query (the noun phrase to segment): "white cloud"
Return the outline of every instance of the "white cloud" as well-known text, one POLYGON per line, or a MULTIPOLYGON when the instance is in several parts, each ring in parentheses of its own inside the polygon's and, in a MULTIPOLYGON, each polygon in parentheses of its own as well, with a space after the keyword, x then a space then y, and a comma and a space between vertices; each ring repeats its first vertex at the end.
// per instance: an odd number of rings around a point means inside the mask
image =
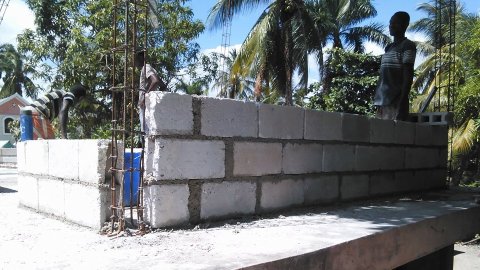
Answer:
POLYGON ((33 29, 34 27, 34 14, 23 1, 19 0, 10 0, 10 4, 6 7, 6 11, 0 26, 0 44, 6 43, 17 44, 16 38, 23 30, 28 28, 33 29))
POLYGON ((384 53, 384 48, 381 46, 375 43, 367 41, 366 43, 365 41, 365 51, 366 53, 370 53, 376 56, 380 55, 384 53))
POLYGON ((413 41, 425 42, 427 39, 426 35, 424 33, 414 32, 407 32, 406 35, 407 38, 413 41))
POLYGON ((234 49, 238 51, 237 52, 240 50, 241 44, 236 44, 229 46, 225 48, 226 50, 221 46, 218 46, 214 48, 206 49, 201 51, 201 54, 208 55, 211 53, 223 53, 224 51, 228 52, 234 49))

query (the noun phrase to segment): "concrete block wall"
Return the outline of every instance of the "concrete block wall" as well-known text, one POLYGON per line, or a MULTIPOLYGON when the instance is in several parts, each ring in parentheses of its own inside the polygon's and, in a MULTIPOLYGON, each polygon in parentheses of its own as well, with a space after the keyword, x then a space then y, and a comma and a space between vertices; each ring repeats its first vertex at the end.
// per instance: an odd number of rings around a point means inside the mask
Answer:
POLYGON ((110 152, 110 140, 30 140, 18 143, 17 149, 18 163, 18 188, 20 204, 44 213, 51 214, 77 224, 97 229, 101 228, 110 215, 109 203, 110 193, 108 187, 109 182, 110 152))
POLYGON ((441 188, 446 186, 446 174, 447 128, 443 126, 432 126, 406 122, 375 119, 357 115, 307 110, 295 107, 286 107, 223 99, 182 95, 173 93, 151 92, 146 97, 146 116, 148 128, 145 158, 145 196, 146 220, 154 227, 176 226, 182 224, 194 224, 204 220, 217 219, 275 211, 296 206, 321 204, 325 205, 343 201, 366 199, 371 197, 441 188))
POLYGON ((14 148, 0 148, 0 163, 13 163, 13 164, 17 163, 17 158, 16 149, 14 148))

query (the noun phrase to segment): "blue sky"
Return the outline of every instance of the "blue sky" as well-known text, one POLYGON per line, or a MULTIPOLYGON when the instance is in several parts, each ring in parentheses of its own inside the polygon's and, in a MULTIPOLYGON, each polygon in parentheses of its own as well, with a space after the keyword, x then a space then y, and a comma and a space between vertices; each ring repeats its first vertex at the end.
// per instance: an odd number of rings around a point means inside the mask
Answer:
MULTIPOLYGON (((33 14, 27 7, 23 0, 10 0, 10 3, 2 23, 0 25, 0 44, 8 42, 16 44, 16 35, 26 28, 33 28, 33 14)), ((378 12, 378 16, 373 20, 386 25, 394 12, 401 10, 409 12, 413 21, 418 20, 422 14, 415 11, 418 4, 429 0, 372 0, 378 12)), ((254 23, 266 6, 264 5, 255 10, 248 11, 235 17, 232 23, 231 36, 231 45, 241 44, 254 23)), ((217 0, 191 0, 186 3, 193 9, 195 18, 200 20, 205 23, 211 7, 215 4, 217 0)), ((221 28, 214 31, 206 30, 199 37, 196 41, 199 43, 202 49, 212 49, 221 45, 221 28)), ((480 0, 458 0, 465 5, 467 11, 478 13, 480 10, 480 0)))
MULTIPOLYGON (((220 48, 222 41, 222 29, 220 28, 213 31, 209 30, 207 18, 211 8, 218 0, 190 0, 187 4, 192 8, 195 18, 200 20, 206 24, 207 28, 196 40, 204 51, 207 52, 214 50, 220 53, 220 48)), ((378 14, 372 21, 387 25, 392 15, 398 11, 405 11, 409 13, 411 17, 411 22, 421 19, 424 14, 415 10, 419 4, 427 2, 430 0, 372 0, 378 14)), ((258 18, 267 5, 263 5, 256 9, 247 11, 234 17, 231 30, 231 40, 230 45, 239 47, 258 18)), ((468 12, 476 13, 480 13, 480 0, 456 0, 461 2, 468 12)), ((318 66, 312 57, 309 61, 309 84, 319 80, 318 66)), ((366 51, 376 55, 382 54, 385 51, 379 46, 372 43, 366 43, 366 51)), ((420 41, 424 41, 424 36, 419 33, 407 33, 407 37, 413 40, 420 41)), ((417 66, 424 60, 423 56, 418 55, 414 65, 417 66)))
MULTIPOLYGON (((33 14, 28 8, 23 0, 11 0, 0 27, 0 44, 7 43, 16 44, 16 35, 25 29, 34 27, 34 18, 33 14)), ((373 21, 387 25, 392 14, 401 10, 408 12, 411 16, 411 21, 416 21, 423 15, 415 10, 418 4, 426 2, 429 0, 372 0, 377 10, 378 15, 373 21)), ((247 11, 242 14, 235 16, 232 23, 231 36, 231 43, 232 46, 241 44, 254 24, 256 20, 267 5, 264 5, 254 10, 247 11)), ((207 28, 196 40, 200 45, 202 50, 206 51, 219 50, 222 40, 222 29, 212 31, 207 28)), ((186 3, 193 9, 195 18, 200 20, 205 23, 211 8, 218 0, 191 0, 186 3)), ((480 9, 480 0, 457 0, 464 4, 466 11, 479 14, 480 9)), ((319 77, 318 68, 313 61, 309 61, 309 82, 317 81, 319 77)), ((367 44, 367 52, 371 52, 377 55, 383 53, 383 49, 373 44, 367 44)), ((422 40, 421 35, 406 34, 408 37, 414 40, 422 40)), ((417 57, 416 66, 423 60, 417 57)))
MULTIPOLYGON (((426 2, 429 0, 405 0, 401 1, 397 0, 374 0, 373 2, 378 14, 374 21, 387 25, 391 15, 397 11, 405 11, 409 13, 411 17, 411 21, 415 21, 421 18, 422 13, 416 11, 418 4, 426 2)), ((232 22, 231 35, 231 45, 237 44, 241 44, 244 39, 255 22, 267 5, 263 5, 257 9, 246 12, 238 16, 236 16, 232 22)), ((196 40, 200 45, 202 49, 209 49, 217 47, 221 45, 222 37, 222 29, 220 28, 214 31, 210 31, 207 26, 206 31, 196 40)), ((191 7, 195 15, 195 18, 200 20, 205 23, 211 8, 218 0, 191 0, 186 4, 191 7)), ((480 9, 480 0, 459 0, 466 8, 470 12, 478 13, 480 9)))

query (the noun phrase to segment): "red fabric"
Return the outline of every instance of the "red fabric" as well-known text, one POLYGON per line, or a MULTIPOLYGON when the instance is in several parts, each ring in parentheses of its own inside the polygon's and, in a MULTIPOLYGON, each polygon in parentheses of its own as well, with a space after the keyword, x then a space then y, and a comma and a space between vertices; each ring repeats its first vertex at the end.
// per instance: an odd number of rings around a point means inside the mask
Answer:
POLYGON ((49 120, 44 118, 37 112, 32 112, 33 126, 33 138, 34 140, 41 139, 53 139, 55 138, 53 126, 49 120))

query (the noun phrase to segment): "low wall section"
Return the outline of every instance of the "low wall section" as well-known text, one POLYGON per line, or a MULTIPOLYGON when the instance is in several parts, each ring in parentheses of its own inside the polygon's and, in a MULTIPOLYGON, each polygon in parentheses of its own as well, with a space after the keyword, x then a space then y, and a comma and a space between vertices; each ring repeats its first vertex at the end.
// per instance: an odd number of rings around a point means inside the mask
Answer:
POLYGON ((39 211, 56 216, 75 223, 97 229, 101 228, 110 215, 110 194, 108 186, 109 176, 108 168, 110 168, 109 155, 108 151, 110 142, 106 140, 32 140, 18 143, 17 147, 18 163, 18 187, 20 204, 39 211))
POLYGON ((321 204, 331 204, 336 202, 362 199, 383 195, 442 188, 446 186, 447 127, 374 119, 357 115, 306 110, 300 108, 259 104, 223 99, 200 97, 170 93, 153 92, 146 95, 146 122, 149 126, 147 133, 145 166, 146 180, 145 194, 146 220, 154 227, 173 226, 186 223, 195 223, 205 220, 268 212, 295 206, 321 204))
POLYGON ((16 164, 17 162, 17 152, 16 148, 0 148, 0 164, 4 163, 11 164, 16 164))

